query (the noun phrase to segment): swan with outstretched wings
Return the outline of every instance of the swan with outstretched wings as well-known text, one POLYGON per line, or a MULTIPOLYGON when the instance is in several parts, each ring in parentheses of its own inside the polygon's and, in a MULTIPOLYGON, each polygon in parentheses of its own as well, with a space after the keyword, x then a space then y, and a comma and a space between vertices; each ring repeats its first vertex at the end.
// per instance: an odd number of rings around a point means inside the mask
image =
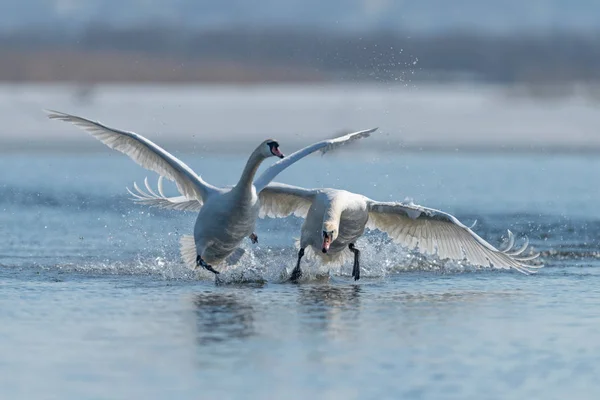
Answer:
MULTIPOLYGON (((523 273, 532 273, 542 266, 531 264, 540 254, 528 252, 528 240, 520 248, 514 249, 515 242, 513 233, 508 230, 508 244, 501 250, 494 247, 453 216, 445 212, 409 203, 395 202, 378 202, 359 194, 337 189, 309 189, 278 183, 271 183, 259 193, 261 217, 283 218, 292 214, 305 219, 301 230, 300 247, 296 265, 291 275, 291 280, 296 281, 302 276, 301 261, 308 247, 326 263, 340 261, 348 251, 354 254, 353 278, 358 281, 360 274, 360 252, 355 243, 367 228, 384 232, 403 247, 440 258, 464 262, 474 266, 516 270, 523 273)), ((146 181, 147 193, 137 187, 136 201, 156 207, 184 210, 191 206, 186 196, 168 197, 164 195, 161 181, 159 181, 159 195, 153 192, 146 181)))
MULTIPOLYGON (((89 119, 55 111, 48 111, 48 118, 70 122, 86 131, 109 147, 127 155, 134 161, 143 167, 157 173, 161 176, 159 183, 159 194, 154 193, 147 185, 149 195, 158 198, 162 195, 162 177, 173 180, 187 205, 181 205, 179 209, 198 211, 193 237, 184 235, 181 240, 181 254, 187 265, 193 268, 200 266, 216 274, 220 273, 211 265, 220 263, 234 252, 245 237, 249 237, 255 242, 257 237, 254 231, 260 208, 259 196, 262 191, 279 173, 301 159, 317 151, 326 152, 362 138, 368 137, 376 128, 352 133, 310 145, 286 157, 281 153, 278 141, 271 139, 264 140, 250 156, 237 184, 230 188, 221 188, 208 184, 187 165, 156 144, 141 135, 132 132, 119 130, 89 119), (273 156, 281 158, 255 179, 255 175, 261 163, 267 158, 273 156)), ((168 204, 176 204, 180 199, 176 199, 168 204)), ((143 203, 149 200, 138 199, 143 203)))

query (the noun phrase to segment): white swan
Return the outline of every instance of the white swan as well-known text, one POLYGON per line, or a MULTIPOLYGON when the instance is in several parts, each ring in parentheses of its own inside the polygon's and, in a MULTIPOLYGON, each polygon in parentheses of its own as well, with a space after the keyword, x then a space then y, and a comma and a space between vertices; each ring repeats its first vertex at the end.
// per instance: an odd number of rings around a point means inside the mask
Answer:
POLYGON ((270 181, 286 168, 306 156, 318 150, 325 152, 355 140, 369 136, 377 128, 348 134, 334 139, 322 141, 304 148, 268 168, 261 176, 254 180, 255 173, 263 160, 271 156, 284 157, 276 140, 269 139, 260 144, 250 156, 239 181, 233 188, 218 188, 207 183, 184 163, 146 138, 136 133, 118 130, 88 119, 55 111, 47 111, 49 118, 70 122, 84 129, 109 147, 127 155, 140 165, 176 182, 178 189, 192 205, 186 207, 199 210, 193 237, 185 236, 181 238, 181 253, 187 265, 191 267, 201 266, 216 274, 220 273, 210 264, 218 264, 231 255, 245 237, 250 237, 254 243, 258 239, 253 230, 259 213, 258 195, 270 181))
MULTIPOLYGON (((285 217, 292 214, 305 218, 301 231, 300 248, 296 265, 291 276, 291 281, 296 281, 303 275, 299 264, 308 246, 326 263, 343 261, 345 249, 354 253, 354 265, 352 275, 356 281, 360 278, 359 252, 354 243, 364 233, 365 228, 382 230, 403 247, 445 259, 464 261, 475 266, 517 270, 523 273, 533 273, 542 266, 528 263, 538 257, 540 253, 524 255, 529 243, 527 239, 520 249, 513 249, 515 241, 512 232, 508 231, 508 243, 503 250, 496 249, 453 216, 447 213, 409 203, 389 202, 377 202, 362 195, 335 189, 308 189, 277 183, 272 183, 260 192, 261 217, 285 217)), ((186 210, 191 203, 185 196, 165 197, 162 189, 162 182, 159 180, 159 195, 153 193, 146 182, 149 193, 143 192, 136 186, 139 193, 135 199, 145 204, 166 208, 186 210)))

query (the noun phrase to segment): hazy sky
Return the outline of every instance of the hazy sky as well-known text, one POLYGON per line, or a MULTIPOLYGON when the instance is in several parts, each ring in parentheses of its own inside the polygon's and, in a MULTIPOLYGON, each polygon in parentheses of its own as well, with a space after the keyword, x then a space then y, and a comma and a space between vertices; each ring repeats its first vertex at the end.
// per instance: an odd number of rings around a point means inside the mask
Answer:
POLYGON ((259 2, 240 0, 174 0, 166 1, 132 0, 4 0, 0 20, 1 29, 48 27, 73 28, 93 22, 105 25, 120 25, 155 22, 169 23, 201 29, 218 27, 245 26, 261 27, 277 25, 359 30, 372 29, 407 29, 415 31, 443 30, 449 28, 472 28, 504 32, 509 32, 514 29, 543 30, 567 29, 584 30, 596 30, 600 23, 600 3, 596 0, 451 0, 327 0, 263 0, 259 2))

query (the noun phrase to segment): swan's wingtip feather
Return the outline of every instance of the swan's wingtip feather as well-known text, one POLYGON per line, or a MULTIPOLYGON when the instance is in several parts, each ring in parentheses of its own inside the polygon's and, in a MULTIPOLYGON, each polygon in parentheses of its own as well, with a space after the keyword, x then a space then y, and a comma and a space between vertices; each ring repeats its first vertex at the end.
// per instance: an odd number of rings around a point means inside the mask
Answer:
POLYGON ((43 113, 44 111, 46 113, 48 118, 51 119, 62 119, 68 117, 69 115, 65 113, 54 110, 48 109, 43 109, 43 113))
POLYGON ((514 246, 515 242, 515 238, 514 235, 510 229, 507 229, 507 239, 505 247, 502 249, 500 249, 500 252, 508 255, 511 256, 510 251, 514 246))
POLYGON ((377 128, 371 128, 373 129, 369 129, 357 132, 351 133, 349 135, 348 141, 351 141, 364 138, 370 137, 372 133, 373 133, 379 129, 377 128))
POLYGON ((158 197, 154 192, 150 186, 149 183, 147 175, 144 180, 144 183, 149 194, 150 194, 154 197, 158 197))
POLYGON ((319 150, 322 155, 326 153, 353 141, 369 137, 371 133, 379 128, 373 128, 371 129, 354 132, 323 142, 324 146, 319 150))
POLYGON ((126 187, 127 193, 128 191, 130 195, 133 196, 133 201, 137 201, 143 198, 137 194, 133 193, 129 188, 130 187, 126 187))
POLYGON ((163 198, 167 196, 164 195, 163 186, 163 176, 161 175, 160 174, 158 179, 157 186, 159 194, 163 197, 163 198))
POLYGON ((532 261, 533 260, 537 259, 540 255, 540 253, 533 253, 533 254, 525 256, 516 257, 512 257, 516 260, 520 262, 532 261))

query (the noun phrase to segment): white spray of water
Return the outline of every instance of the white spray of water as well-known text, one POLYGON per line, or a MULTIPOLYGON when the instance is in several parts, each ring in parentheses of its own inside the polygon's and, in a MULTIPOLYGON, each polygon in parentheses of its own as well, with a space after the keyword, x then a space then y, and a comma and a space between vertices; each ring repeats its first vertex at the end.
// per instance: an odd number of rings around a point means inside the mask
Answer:
MULTIPOLYGON (((356 245, 360 252, 361 278, 383 278, 391 274, 409 271, 429 271, 451 273, 473 271, 479 269, 465 263, 438 259, 414 252, 410 252, 395 244, 385 235, 369 233, 357 241, 356 245)), ((225 284, 246 283, 284 282, 288 279, 297 259, 297 248, 273 248, 245 243, 240 247, 245 251, 233 265, 220 266, 221 273, 216 279, 217 283, 225 284)), ((133 260, 123 261, 88 261, 55 265, 48 267, 62 270, 92 274, 125 275, 149 275, 158 276, 164 279, 187 280, 214 280, 216 275, 203 269, 190 270, 184 264, 173 249, 164 249, 161 256, 149 258, 138 257, 133 260)), ((323 264, 312 252, 308 251, 302 261, 303 281, 323 280, 330 276, 351 277, 353 254, 348 250, 348 257, 343 257, 340 263, 323 264)))

